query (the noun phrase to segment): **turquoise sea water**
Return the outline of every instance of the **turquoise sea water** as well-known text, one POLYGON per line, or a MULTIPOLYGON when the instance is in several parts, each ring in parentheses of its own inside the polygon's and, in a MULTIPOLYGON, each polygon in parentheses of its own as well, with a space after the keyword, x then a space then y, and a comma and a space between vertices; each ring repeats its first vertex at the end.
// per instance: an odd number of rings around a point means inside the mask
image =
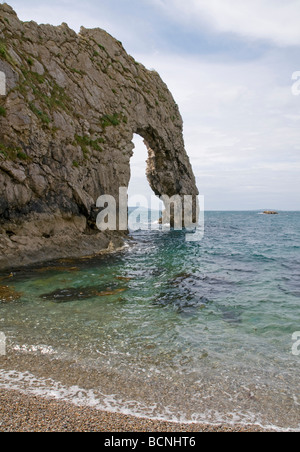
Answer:
POLYGON ((257 212, 206 212, 205 217, 205 236, 201 242, 185 242, 185 231, 137 231, 132 234, 134 240, 124 251, 108 256, 72 261, 65 260, 15 272, 13 277, 5 279, 0 283, 23 295, 16 299, 0 304, 0 331, 6 334, 9 364, 0 358, 0 387, 15 388, 44 395, 71 399, 75 402, 111 410, 164 419, 217 423, 222 422, 256 423, 281 428, 300 429, 300 389, 299 380, 300 358, 295 352, 293 334, 300 330, 300 212, 282 212, 277 216, 262 215, 257 212))

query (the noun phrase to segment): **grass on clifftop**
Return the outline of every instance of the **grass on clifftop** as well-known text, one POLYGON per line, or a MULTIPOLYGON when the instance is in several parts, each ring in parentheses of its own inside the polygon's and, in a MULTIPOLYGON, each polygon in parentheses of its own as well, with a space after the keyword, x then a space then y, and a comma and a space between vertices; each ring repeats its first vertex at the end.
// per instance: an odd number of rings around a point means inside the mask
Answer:
POLYGON ((114 115, 108 115, 108 114, 103 116, 100 121, 101 125, 101 126, 104 130, 106 127, 113 126, 115 127, 120 125, 122 121, 125 125, 126 124, 128 123, 128 119, 125 115, 116 113, 112 114, 114 115))
POLYGON ((29 106, 32 112, 41 120, 43 124, 50 124, 51 121, 47 114, 41 111, 36 107, 34 103, 30 103, 29 106))
POLYGON ((101 138, 94 140, 93 140, 88 136, 83 136, 75 135, 75 144, 78 144, 81 148, 85 159, 86 158, 90 149, 100 152, 104 151, 103 150, 99 144, 104 142, 105 141, 101 138))
POLYGON ((25 161, 30 160, 30 157, 22 151, 22 149, 18 147, 14 147, 9 145, 5 145, 4 143, 0 143, 0 155, 3 157, 7 160, 15 161, 17 160, 21 160, 25 161))
POLYGON ((0 58, 4 59, 5 60, 9 63, 13 65, 15 65, 15 62, 9 53, 7 49, 6 44, 2 41, 0 39, 0 58))
POLYGON ((17 88, 24 97, 28 97, 28 92, 31 90, 40 107, 39 109, 34 102, 30 102, 29 106, 32 111, 42 122, 44 124, 48 125, 51 121, 48 113, 51 113, 57 109, 69 112, 71 100, 66 94, 64 89, 59 86, 53 79, 27 69, 23 66, 22 71, 23 79, 17 88))

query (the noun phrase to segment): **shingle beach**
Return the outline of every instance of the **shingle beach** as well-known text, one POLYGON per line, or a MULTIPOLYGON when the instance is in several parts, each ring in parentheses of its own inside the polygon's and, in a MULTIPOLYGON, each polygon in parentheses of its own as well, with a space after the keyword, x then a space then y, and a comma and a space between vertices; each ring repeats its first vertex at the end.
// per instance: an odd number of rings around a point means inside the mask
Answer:
POLYGON ((50 400, 34 396, 29 396, 16 391, 8 391, 0 390, 0 432, 262 432, 266 431, 257 426, 238 426, 220 425, 216 426, 195 424, 184 424, 138 418, 120 414, 105 412, 85 407, 80 407, 64 402, 56 400, 50 400))

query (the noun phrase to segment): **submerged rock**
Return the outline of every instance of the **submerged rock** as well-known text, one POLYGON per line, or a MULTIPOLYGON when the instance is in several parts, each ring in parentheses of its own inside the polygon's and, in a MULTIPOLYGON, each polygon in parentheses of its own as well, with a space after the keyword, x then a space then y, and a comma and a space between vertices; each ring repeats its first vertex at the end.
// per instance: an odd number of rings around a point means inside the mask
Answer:
POLYGON ((242 320, 241 313, 231 310, 223 310, 222 315, 223 320, 227 323, 234 325, 237 325, 242 323, 242 320))
POLYGON ((45 300, 52 301, 56 303, 63 303, 82 300, 86 300, 91 298, 108 296, 112 296, 124 292, 127 288, 110 288, 88 287, 80 287, 78 288, 70 288, 58 289, 50 293, 44 294, 39 297, 45 300))
POLYGON ((78 272, 80 268, 76 267, 72 267, 58 266, 47 266, 49 267, 44 267, 36 269, 36 272, 39 273, 43 273, 54 272, 58 273, 59 272, 63 273, 66 272, 78 272))
POLYGON ((14 301, 19 300, 22 294, 16 291, 14 287, 10 286, 1 286, 0 284, 0 303, 6 303, 14 301))

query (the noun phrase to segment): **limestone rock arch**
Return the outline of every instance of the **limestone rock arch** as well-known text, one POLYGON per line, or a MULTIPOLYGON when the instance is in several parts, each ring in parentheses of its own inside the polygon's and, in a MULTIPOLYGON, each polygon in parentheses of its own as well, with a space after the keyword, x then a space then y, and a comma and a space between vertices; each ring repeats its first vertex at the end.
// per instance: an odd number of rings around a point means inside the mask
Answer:
POLYGON ((21 22, 13 10, 7 4, 0 4, 0 69, 6 76, 6 95, 0 97, 0 219, 0 266, 15 262, 22 264, 32 261, 72 254, 76 256, 105 248, 111 242, 120 243, 118 235, 101 234, 92 226, 97 198, 104 193, 117 196, 119 187, 127 187, 130 180, 130 160, 133 148, 132 140, 134 132, 143 137, 149 153, 147 175, 151 187, 156 195, 198 195, 195 179, 184 145, 182 118, 170 91, 155 71, 150 71, 127 54, 121 43, 101 29, 88 30, 83 27, 78 35, 65 24, 58 27, 21 22))

